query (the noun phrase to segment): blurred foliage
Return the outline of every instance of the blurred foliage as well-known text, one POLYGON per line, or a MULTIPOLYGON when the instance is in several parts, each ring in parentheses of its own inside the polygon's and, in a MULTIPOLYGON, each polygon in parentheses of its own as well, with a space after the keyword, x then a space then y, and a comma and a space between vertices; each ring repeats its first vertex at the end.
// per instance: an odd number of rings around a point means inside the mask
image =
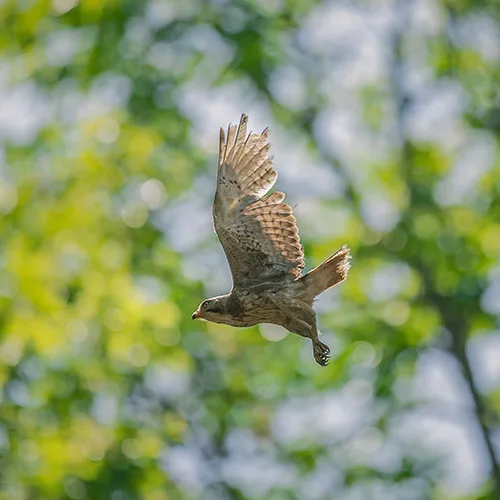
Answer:
MULTIPOLYGON (((488 52, 489 38, 471 45, 463 28, 476 21, 478 41, 484 24, 498 41, 500 14, 496 0, 420 2, 432 15, 412 24, 411 2, 374 1, 352 2, 267 1, 126 0, 5 0, 0 3, 0 397, 0 499, 148 500, 265 498, 270 499, 492 499, 500 496, 500 479, 488 475, 495 458, 484 451, 484 437, 499 426, 499 386, 478 394, 466 353, 469 338, 496 330, 498 321, 498 258, 500 254, 499 55, 488 52), (307 228, 307 217, 296 210, 309 264, 316 264, 346 241, 354 252, 350 279, 320 304, 320 322, 334 355, 327 369, 317 367, 304 340, 266 327, 243 330, 191 322, 191 313, 210 290, 210 282, 185 271, 193 264, 192 255, 218 247, 214 235, 185 252, 166 228, 178 205, 202 180, 212 189, 215 172, 215 149, 207 150, 205 136, 215 145, 217 127, 226 121, 210 115, 231 100, 234 122, 247 105, 273 121, 339 180, 341 195, 309 197, 317 202, 315 215, 333 234, 307 228), (441 446, 424 446, 423 427, 407 430, 429 404, 414 397, 412 383, 419 361, 427 351, 450 355, 460 369, 467 408, 442 410, 465 415, 478 430, 476 439, 485 472, 471 492, 448 489, 441 446), (324 46, 303 41, 330 7, 347 5, 356 13, 347 22, 368 18, 379 9, 389 12, 383 77, 351 88, 332 70, 350 58, 348 47, 328 52, 329 35, 324 33, 324 46), (451 139, 445 135, 449 122, 434 121, 435 131, 411 129, 422 111, 404 70, 416 61, 423 57, 424 78, 444 101, 449 89, 459 89, 451 139), (374 147, 373 153, 352 157, 325 145, 320 116, 337 106, 337 86, 350 100, 362 130, 352 151, 374 147), (490 160, 470 152, 476 139, 488 149, 490 160), (196 95, 203 92, 212 105, 201 113, 196 95), (296 95, 285 92, 297 80, 302 91, 296 95)), ((196 219, 184 231, 199 231, 196 219)))

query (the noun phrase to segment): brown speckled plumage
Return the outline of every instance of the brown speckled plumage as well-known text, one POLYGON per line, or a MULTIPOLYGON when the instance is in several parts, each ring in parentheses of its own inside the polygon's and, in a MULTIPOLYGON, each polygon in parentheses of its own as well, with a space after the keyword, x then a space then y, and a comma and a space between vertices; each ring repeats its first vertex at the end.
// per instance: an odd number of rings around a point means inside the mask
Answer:
POLYGON ((304 256, 295 219, 290 206, 283 202, 285 195, 278 191, 267 194, 277 180, 277 174, 272 165, 272 159, 269 155, 268 128, 260 134, 247 133, 247 115, 242 115, 239 126, 230 125, 226 135, 221 128, 217 185, 213 209, 214 227, 226 254, 233 278, 233 288, 229 294, 204 301, 192 317, 240 327, 250 326, 260 323, 273 323, 312 340, 314 357, 321 366, 328 364, 329 347, 319 341, 315 313, 312 307, 314 298, 325 290, 345 280, 349 269, 349 249, 345 245, 319 266, 303 276, 304 256))

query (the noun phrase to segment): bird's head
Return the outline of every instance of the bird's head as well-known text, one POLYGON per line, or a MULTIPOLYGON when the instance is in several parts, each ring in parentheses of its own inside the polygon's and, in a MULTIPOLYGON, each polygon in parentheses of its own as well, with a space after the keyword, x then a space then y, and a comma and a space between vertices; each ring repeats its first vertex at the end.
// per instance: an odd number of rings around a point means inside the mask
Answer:
POLYGON ((213 322, 217 323, 221 323, 226 315, 226 311, 225 302, 223 297, 214 297, 216 298, 207 299, 201 303, 197 310, 192 314, 192 319, 202 319, 213 322))

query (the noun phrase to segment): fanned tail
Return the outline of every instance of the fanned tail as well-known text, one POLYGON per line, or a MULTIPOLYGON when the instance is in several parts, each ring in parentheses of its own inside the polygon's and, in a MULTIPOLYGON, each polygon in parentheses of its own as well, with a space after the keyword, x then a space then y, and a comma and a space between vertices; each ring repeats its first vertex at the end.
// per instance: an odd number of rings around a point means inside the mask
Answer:
POLYGON ((307 296, 312 299, 326 290, 344 281, 347 277, 350 267, 350 251, 348 246, 344 245, 340 249, 318 266, 299 279, 306 284, 307 296))

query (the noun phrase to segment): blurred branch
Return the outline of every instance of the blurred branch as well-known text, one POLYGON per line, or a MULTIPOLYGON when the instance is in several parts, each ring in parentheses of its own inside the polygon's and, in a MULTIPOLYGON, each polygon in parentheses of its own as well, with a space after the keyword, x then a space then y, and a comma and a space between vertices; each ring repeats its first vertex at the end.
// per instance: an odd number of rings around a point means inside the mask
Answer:
POLYGON ((450 304, 447 298, 442 296, 435 291, 430 273, 426 268, 422 266, 418 269, 423 280, 424 297, 430 302, 434 304, 439 312, 445 327, 451 334, 452 342, 452 347, 451 352, 457 358, 470 391, 475 407, 475 411, 488 454, 492 469, 492 476, 494 483, 495 498, 500 499, 500 470, 498 461, 495 452, 489 429, 486 422, 487 413, 487 409, 475 382, 471 367, 466 352, 466 345, 468 321, 464 314, 457 314, 457 309, 450 304))
MULTIPOLYGON (((490 462, 492 472, 493 490, 493 498, 500 499, 500 470, 498 460, 495 453, 490 431, 486 422, 486 406, 477 387, 466 352, 466 344, 468 321, 462 309, 452 302, 452 298, 441 295, 436 289, 433 278, 433 273, 422 261, 419 255, 415 255, 410 263, 419 273, 422 279, 424 300, 433 304, 440 315, 444 326, 450 333, 452 340, 452 346, 451 351, 458 361, 460 365, 474 403, 474 408, 490 462)), ((399 17, 393 37, 393 55, 391 71, 391 83, 396 103, 397 134, 400 144, 400 169, 407 183, 408 195, 408 202, 407 209, 403 215, 401 223, 407 227, 415 204, 415 197, 414 185, 412 181, 412 151, 410 142, 406 136, 404 118, 410 99, 405 93, 403 84, 402 63, 404 59, 403 52, 403 34, 407 24, 408 5, 406 0, 397 0, 396 9, 399 17)), ((451 42, 447 40, 448 50, 451 50, 451 42)))

